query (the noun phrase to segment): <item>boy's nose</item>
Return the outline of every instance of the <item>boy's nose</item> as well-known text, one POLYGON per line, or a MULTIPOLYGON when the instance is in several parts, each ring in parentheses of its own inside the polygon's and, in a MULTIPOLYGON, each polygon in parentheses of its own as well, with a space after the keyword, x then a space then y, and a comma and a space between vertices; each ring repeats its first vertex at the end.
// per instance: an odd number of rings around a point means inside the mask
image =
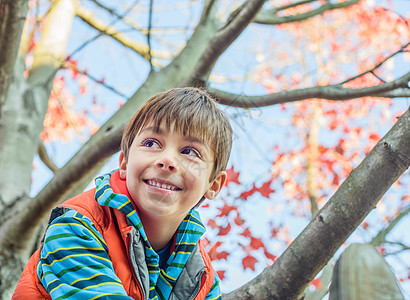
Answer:
POLYGON ((174 172, 177 170, 177 165, 176 160, 175 158, 171 158, 169 155, 159 158, 156 162, 156 166, 161 169, 165 171, 174 172))

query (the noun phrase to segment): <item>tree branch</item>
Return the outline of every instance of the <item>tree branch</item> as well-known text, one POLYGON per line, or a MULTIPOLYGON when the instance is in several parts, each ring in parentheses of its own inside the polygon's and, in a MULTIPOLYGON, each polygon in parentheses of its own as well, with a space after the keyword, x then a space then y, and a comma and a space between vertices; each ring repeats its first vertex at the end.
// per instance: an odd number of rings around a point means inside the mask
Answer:
POLYGON ((265 0, 248 0, 231 15, 227 22, 212 40, 207 49, 203 54, 202 57, 195 70, 192 77, 192 81, 198 80, 205 82, 219 57, 232 43, 249 24, 265 2, 265 0))
MULTIPOLYGON (((145 44, 136 42, 129 38, 123 33, 119 32, 112 26, 108 26, 102 21, 97 19, 93 16, 93 12, 84 8, 78 3, 76 7, 76 15, 87 24, 98 31, 113 38, 118 42, 136 53, 141 56, 145 59, 149 61, 150 58, 149 53, 149 46, 145 44)), ((153 51, 151 55, 160 58, 170 58, 169 54, 163 52, 153 51)))
POLYGON ((74 71, 86 76, 93 81, 101 85, 105 88, 109 90, 114 93, 123 98, 128 99, 128 97, 124 94, 119 91, 113 87, 114 86, 109 85, 102 80, 97 78, 89 73, 79 69, 74 65, 69 63, 67 61, 63 67, 74 71))
POLYGON ((371 73, 376 76, 374 73, 374 71, 380 67, 387 61, 391 58, 400 53, 403 53, 407 51, 404 49, 410 45, 410 42, 408 42, 408 43, 400 47, 400 49, 391 54, 385 58, 377 64, 371 69, 359 74, 340 83, 342 85, 346 83, 350 82, 356 79, 369 73, 371 73))
POLYGON ((282 10, 299 5, 311 2, 312 1, 302 1, 299 3, 294 4, 290 6, 276 8, 268 10, 262 10, 258 13, 253 21, 255 23, 269 25, 275 25, 289 23, 293 22, 302 21, 323 13, 330 10, 337 9, 345 8, 354 4, 361 0, 351 0, 347 1, 338 3, 331 3, 331 1, 327 1, 326 3, 319 7, 308 12, 287 16, 282 16, 284 17, 277 16, 277 13, 282 10))
POLYGON ((1 115, 1 108, 3 100, 7 93, 10 82, 12 77, 14 65, 16 60, 19 45, 22 31, 28 8, 28 0, 1 0, 0 3, 0 78, 0 117, 1 115))
POLYGON ((56 173, 59 169, 52 159, 49 156, 47 150, 42 141, 40 141, 39 146, 38 152, 40 160, 54 173, 56 173))
POLYGON ((318 86, 314 87, 285 91, 267 95, 255 96, 250 96, 234 94, 208 87, 209 92, 218 99, 220 103, 228 106, 250 108, 257 107, 261 107, 315 98, 329 100, 340 101, 364 97, 383 97, 387 98, 398 97, 408 97, 410 93, 408 83, 410 80, 410 72, 393 81, 375 86, 355 89, 353 88, 345 88, 339 85, 318 86))
POLYGON ((399 222, 400 220, 408 214, 410 213, 410 207, 408 207, 408 208, 402 211, 386 228, 378 233, 372 240, 370 243, 371 245, 376 246, 377 246, 385 242, 386 241, 385 238, 391 231, 399 222))
POLYGON ((375 206, 382 196, 388 189, 410 165, 410 107, 392 128, 373 149, 356 169, 355 168, 336 192, 303 231, 276 261, 273 265, 267 268, 258 276, 240 288, 224 296, 224 300, 263 299, 294 299, 309 283, 330 259, 336 251, 357 227, 375 206))
POLYGON ((79 185, 84 188, 95 177, 95 169, 103 166, 103 165, 111 155, 118 151, 124 126, 112 130, 107 128, 104 135, 100 135, 100 138, 91 145, 87 144, 81 148, 77 154, 62 168, 56 173, 53 178, 40 192, 37 196, 32 199, 23 199, 12 208, 12 212, 7 214, 7 219, 2 218, 0 234, 0 248, 17 250, 24 249, 26 245, 23 241, 17 245, 8 245, 8 243, 12 243, 13 239, 12 237, 19 236, 22 241, 31 236, 36 227, 55 205, 73 196, 79 192, 77 187, 74 192, 72 188, 79 185))

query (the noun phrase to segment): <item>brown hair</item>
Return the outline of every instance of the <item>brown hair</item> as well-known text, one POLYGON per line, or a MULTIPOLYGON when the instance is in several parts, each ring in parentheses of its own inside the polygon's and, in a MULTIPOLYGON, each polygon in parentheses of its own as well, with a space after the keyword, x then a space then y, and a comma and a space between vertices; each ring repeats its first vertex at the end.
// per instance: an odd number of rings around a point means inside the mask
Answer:
POLYGON ((167 91, 156 94, 144 103, 128 123, 124 131, 121 144, 121 149, 124 153, 125 159, 128 160, 129 149, 136 135, 146 126, 151 122, 157 130, 162 124, 168 128, 174 125, 174 130, 186 136, 191 136, 201 138, 211 148, 214 158, 214 164, 210 179, 213 180, 219 172, 225 170, 228 162, 232 145, 232 130, 228 120, 221 110, 219 109, 215 100, 206 91, 196 88, 187 87, 183 88, 174 88, 167 91))

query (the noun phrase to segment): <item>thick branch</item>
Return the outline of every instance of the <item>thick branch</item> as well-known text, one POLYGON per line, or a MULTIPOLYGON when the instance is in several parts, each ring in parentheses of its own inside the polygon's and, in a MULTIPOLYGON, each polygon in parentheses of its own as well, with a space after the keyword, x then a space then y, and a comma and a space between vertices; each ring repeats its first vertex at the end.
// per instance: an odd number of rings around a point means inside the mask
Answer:
POLYGON ((301 21, 308 19, 317 15, 323 14, 325 12, 330 10, 337 9, 345 8, 354 4, 361 0, 351 0, 339 3, 331 3, 331 1, 328 1, 324 4, 319 7, 308 12, 287 16, 282 17, 277 15, 278 12, 285 9, 282 7, 280 7, 268 10, 262 10, 258 13, 253 21, 254 23, 270 25, 275 25, 294 22, 301 21))
POLYGON ((28 0, 1 0, 0 3, 0 77, 0 113, 1 111, 1 105, 5 96, 6 96, 11 79, 19 45, 22 31, 28 7, 28 0))
POLYGON ((237 9, 224 26, 215 36, 209 44, 208 49, 204 52, 200 61, 193 75, 192 80, 198 80, 207 81, 204 79, 208 78, 211 71, 217 60, 233 42, 248 25, 263 5, 266 0, 248 0, 241 7, 237 9))
POLYGON ((362 162, 349 176, 317 215, 271 267, 266 268, 260 275, 240 288, 230 293, 224 297, 225 300, 262 299, 294 299, 309 283, 330 259, 336 251, 357 227, 365 217, 376 205, 379 200, 388 189, 410 165, 410 107, 393 127, 373 149, 362 162))
POLYGON ((21 201, 13 208, 13 212, 8 214, 8 219, 2 222, 0 233, 0 248, 9 249, 17 249, 26 246, 24 242, 11 246, 6 243, 13 241, 13 237, 19 236, 21 240, 24 240, 25 235, 30 236, 38 223, 57 203, 69 198, 72 194, 67 195, 67 191, 71 193, 71 187, 75 186, 85 178, 89 177, 87 172, 91 173, 91 177, 86 184, 88 184, 95 175, 93 171, 97 166, 101 167, 111 155, 118 151, 123 129, 125 127, 119 127, 114 130, 106 130, 105 135, 100 135, 100 139, 91 144, 86 144, 65 166, 55 173, 52 181, 44 187, 38 195, 33 199, 27 199, 21 201), (18 217, 18 222, 15 221, 18 217))
POLYGON ((410 90, 408 87, 408 83, 410 80, 410 72, 399 78, 390 82, 381 84, 377 86, 356 89, 352 88, 345 88, 339 85, 335 85, 321 86, 285 91, 267 95, 255 96, 248 96, 229 93, 209 87, 208 89, 220 102, 222 104, 235 107, 243 107, 245 108, 260 107, 315 98, 322 99, 339 101, 352 99, 371 96, 372 97, 385 97, 389 98, 396 97, 408 97, 410 90))

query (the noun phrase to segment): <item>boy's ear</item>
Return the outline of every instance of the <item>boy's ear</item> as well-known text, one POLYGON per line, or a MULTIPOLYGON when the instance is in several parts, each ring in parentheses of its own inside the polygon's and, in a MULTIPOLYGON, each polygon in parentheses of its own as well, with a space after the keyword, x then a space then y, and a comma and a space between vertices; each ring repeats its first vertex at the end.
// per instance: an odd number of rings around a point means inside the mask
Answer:
POLYGON ((120 152, 119 161, 119 174, 121 179, 126 179, 126 172, 127 164, 124 153, 123 151, 120 152))
POLYGON ((216 198, 216 197, 219 193, 224 185, 227 179, 227 172, 222 170, 210 184, 208 189, 205 193, 204 196, 208 199, 212 200, 216 198))

